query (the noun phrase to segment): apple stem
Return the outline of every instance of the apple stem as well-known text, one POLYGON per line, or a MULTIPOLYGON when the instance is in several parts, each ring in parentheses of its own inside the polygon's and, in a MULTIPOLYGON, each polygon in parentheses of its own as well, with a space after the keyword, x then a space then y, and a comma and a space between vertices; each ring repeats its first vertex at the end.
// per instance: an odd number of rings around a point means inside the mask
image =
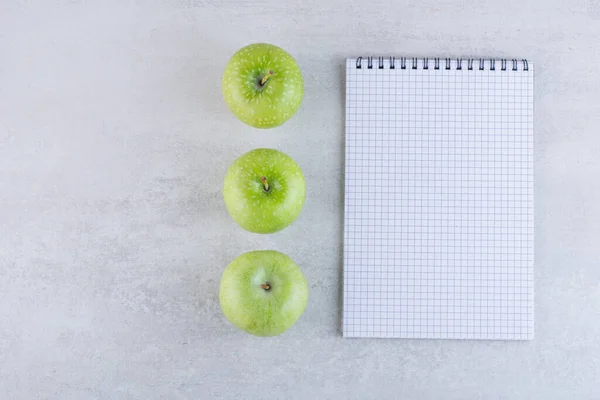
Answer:
POLYGON ((274 76, 274 72, 271 70, 269 70, 267 74, 262 78, 260 82, 260 86, 264 86, 265 84, 271 76, 274 76))
POLYGON ((267 282, 262 284, 259 286, 265 290, 265 291, 269 291, 271 288, 270 284, 268 283, 270 282, 267 282))
POLYGON ((265 178, 264 176, 260 178, 260 181, 263 183, 264 191, 267 192, 269 191, 270 187, 267 181, 266 176, 265 178))

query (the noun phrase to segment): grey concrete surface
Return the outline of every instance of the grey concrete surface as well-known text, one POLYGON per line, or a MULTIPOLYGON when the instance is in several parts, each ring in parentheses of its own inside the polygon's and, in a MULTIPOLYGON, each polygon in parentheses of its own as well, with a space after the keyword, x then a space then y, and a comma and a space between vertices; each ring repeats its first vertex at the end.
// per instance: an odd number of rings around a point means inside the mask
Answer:
POLYGON ((4 1, 0 2, 0 399, 15 399, 577 399, 600 399, 600 156, 600 4, 598 0, 498 1, 269 1, 166 0, 98 1, 4 1), (343 148, 343 69, 345 56, 368 55, 527 57, 536 63, 535 129, 536 219, 536 338, 530 342, 512 342, 342 339, 340 332, 343 148), (290 331, 276 338, 254 338, 234 329, 221 314, 217 298, 219 278, 227 263, 240 253, 255 249, 275 249, 287 253, 302 267, 310 285, 310 300, 305 314, 290 331), (264 236, 244 232, 227 216, 220 192, 225 170, 235 157, 255 147, 272 147, 287 152, 303 167, 308 184, 307 204, 295 224, 280 233, 264 236), (243 45, 260 41, 281 45, 296 57, 305 77, 305 99, 297 115, 281 127, 267 131, 255 130, 237 121, 222 101, 220 79, 228 58, 243 45))

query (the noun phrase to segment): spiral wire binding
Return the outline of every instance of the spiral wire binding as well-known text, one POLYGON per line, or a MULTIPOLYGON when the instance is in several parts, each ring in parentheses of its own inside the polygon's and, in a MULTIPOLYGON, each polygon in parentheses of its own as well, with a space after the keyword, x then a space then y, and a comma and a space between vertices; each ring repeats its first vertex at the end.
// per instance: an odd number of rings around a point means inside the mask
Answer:
MULTIPOLYGON (((515 59, 511 59, 512 71, 519 71, 519 62, 522 66, 521 71, 529 71, 528 61, 524 59, 519 60, 515 59)), ((470 58, 466 59, 456 58, 456 70, 463 70, 463 61, 467 60, 467 70, 473 70, 476 59, 470 58)), ((478 58, 478 68, 481 72, 486 69, 486 58, 478 58)), ((508 59, 500 59, 500 71, 506 71, 508 67, 508 59)), ((377 66, 378 69, 384 69, 385 65, 385 57, 378 57, 377 66)), ((410 69, 417 69, 419 58, 413 57, 410 62, 410 69)), ((441 67, 440 58, 433 58, 433 68, 438 71, 441 67)), ((496 71, 496 59, 488 59, 489 70, 496 71)), ((444 58, 444 68, 449 71, 452 66, 451 58, 444 58)), ((366 57, 366 69, 373 69, 373 57, 366 57)), ((389 57, 389 69, 396 69, 396 57, 389 57)), ((400 69, 407 69, 407 57, 400 57, 400 69)), ((363 57, 356 58, 356 69, 363 69, 363 57)), ((429 70, 429 58, 422 58, 422 69, 429 70)))

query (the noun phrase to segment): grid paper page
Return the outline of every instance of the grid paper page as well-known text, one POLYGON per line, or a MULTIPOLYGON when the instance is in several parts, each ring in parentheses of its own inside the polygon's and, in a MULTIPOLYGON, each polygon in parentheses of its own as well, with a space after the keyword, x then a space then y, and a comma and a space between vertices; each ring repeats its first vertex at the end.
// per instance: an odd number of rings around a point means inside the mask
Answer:
POLYGON ((375 58, 371 69, 363 59, 362 69, 356 66, 357 59, 348 59, 346 66, 346 144, 343 335, 347 337, 437 338, 442 339, 532 339, 534 334, 533 309, 533 65, 524 70, 521 60, 515 72, 511 60, 503 72, 500 60, 495 61, 495 70, 491 70, 491 61, 487 60, 482 71, 477 60, 472 70, 467 69, 467 60, 463 60, 461 70, 454 59, 447 70, 443 59, 440 69, 434 69, 432 58, 426 70, 424 60, 419 60, 413 69, 410 59, 403 70, 396 59, 395 69, 390 69, 390 60, 385 59, 380 69, 375 58))

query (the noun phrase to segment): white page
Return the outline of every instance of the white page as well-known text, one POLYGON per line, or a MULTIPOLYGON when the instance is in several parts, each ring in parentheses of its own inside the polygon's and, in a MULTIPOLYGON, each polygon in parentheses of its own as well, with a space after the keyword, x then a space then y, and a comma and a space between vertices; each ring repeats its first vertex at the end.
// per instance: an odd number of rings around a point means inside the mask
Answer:
POLYGON ((367 59, 361 59, 361 69, 356 68, 357 59, 347 59, 344 272, 343 333, 345 337, 377 337, 467 339, 532 339, 534 331, 533 316, 533 65, 524 61, 506 61, 506 70, 502 70, 503 62, 485 60, 481 71, 477 59, 468 70, 469 62, 452 60, 447 70, 444 59, 436 70, 434 60, 418 60, 413 70, 412 59, 407 60, 403 70, 399 59, 395 59, 395 69, 390 68, 390 59, 384 59, 380 70, 376 57, 370 70, 367 59))

